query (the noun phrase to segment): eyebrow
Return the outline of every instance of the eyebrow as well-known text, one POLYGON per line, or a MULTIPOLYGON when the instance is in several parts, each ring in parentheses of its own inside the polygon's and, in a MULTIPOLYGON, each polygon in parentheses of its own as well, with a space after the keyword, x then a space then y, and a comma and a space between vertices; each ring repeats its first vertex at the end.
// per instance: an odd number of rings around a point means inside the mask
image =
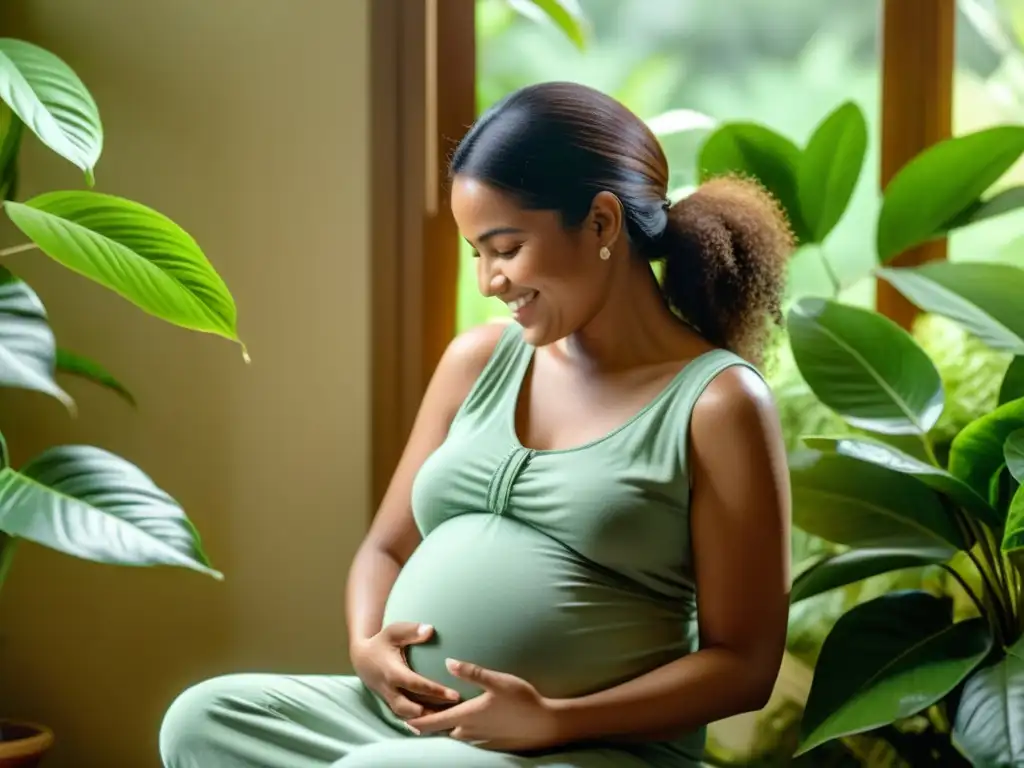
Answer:
POLYGON ((523 230, 513 227, 498 227, 487 231, 478 236, 477 241, 480 243, 484 243, 496 236, 511 234, 522 234, 523 230))

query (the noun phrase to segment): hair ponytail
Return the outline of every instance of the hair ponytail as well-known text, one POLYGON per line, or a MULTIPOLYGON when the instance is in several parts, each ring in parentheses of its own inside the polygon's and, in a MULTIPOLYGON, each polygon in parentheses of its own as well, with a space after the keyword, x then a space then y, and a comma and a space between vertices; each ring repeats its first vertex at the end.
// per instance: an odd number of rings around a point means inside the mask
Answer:
POLYGON ((785 214, 774 198, 755 181, 735 176, 725 176, 705 182, 694 193, 671 206, 665 231, 657 245, 658 257, 665 262, 661 285, 664 297, 671 308, 694 327, 711 343, 729 349, 757 365, 761 365, 771 321, 781 325, 787 261, 794 247, 794 238, 785 214))

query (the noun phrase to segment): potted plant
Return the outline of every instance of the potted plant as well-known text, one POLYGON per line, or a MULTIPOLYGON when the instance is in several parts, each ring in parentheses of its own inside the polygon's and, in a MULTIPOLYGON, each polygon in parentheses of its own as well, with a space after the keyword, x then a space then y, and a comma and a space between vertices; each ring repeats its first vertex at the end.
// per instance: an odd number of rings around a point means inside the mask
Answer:
MULTIPOLYGON (((103 132, 97 105, 77 75, 55 54, 20 39, 2 38, 0 42, 0 195, 5 215, 28 240, 0 251, 0 386, 33 390, 56 398, 73 412, 74 402, 57 381, 58 372, 84 377, 108 388, 134 404, 131 394, 101 365, 57 345, 41 300, 29 285, 1 263, 5 256, 32 249, 109 289, 143 311, 185 329, 213 334, 238 342, 236 305, 227 287, 192 237, 167 217, 140 203, 93 189, 95 169, 103 148, 103 132), (50 191, 27 200, 17 200, 18 151, 27 132, 84 172, 84 189, 50 191)), ((174 498, 131 462, 108 451, 89 445, 56 445, 17 467, 12 465, 0 421, 0 587, 8 573, 19 541, 26 540, 95 562, 131 566, 178 566, 221 579, 203 550, 197 530, 174 498)), ((53 733, 45 725, 0 719, 0 766, 34 766, 53 742, 53 733)))

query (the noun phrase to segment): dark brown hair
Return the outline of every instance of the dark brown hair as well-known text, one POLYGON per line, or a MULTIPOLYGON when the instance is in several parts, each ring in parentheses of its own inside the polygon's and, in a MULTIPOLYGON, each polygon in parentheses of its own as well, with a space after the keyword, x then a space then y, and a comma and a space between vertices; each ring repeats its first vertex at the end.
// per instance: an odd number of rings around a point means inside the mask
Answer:
POLYGON ((757 182, 731 175, 706 181, 695 192, 671 206, 667 200, 668 166, 663 150, 648 126, 620 103, 598 91, 575 83, 552 82, 523 87, 488 110, 471 128, 453 154, 449 173, 471 177, 507 192, 528 209, 558 211, 567 227, 579 227, 588 215, 595 195, 604 190, 616 195, 622 206, 628 236, 635 254, 650 261, 665 263, 660 287, 667 304, 711 342, 760 364, 771 321, 780 324, 786 262, 794 246, 792 233, 781 207, 757 182))

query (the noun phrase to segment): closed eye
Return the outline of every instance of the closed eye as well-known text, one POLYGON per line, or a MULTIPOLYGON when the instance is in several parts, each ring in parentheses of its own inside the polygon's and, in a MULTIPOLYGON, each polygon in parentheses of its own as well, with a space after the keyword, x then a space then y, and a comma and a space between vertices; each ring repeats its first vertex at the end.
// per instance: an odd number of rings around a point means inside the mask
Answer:
MULTIPOLYGON (((522 247, 522 243, 510 249, 505 251, 494 250, 494 256, 501 258, 511 258, 518 254, 522 247)), ((476 259, 480 258, 481 254, 478 248, 473 247, 471 253, 472 258, 476 259)))

